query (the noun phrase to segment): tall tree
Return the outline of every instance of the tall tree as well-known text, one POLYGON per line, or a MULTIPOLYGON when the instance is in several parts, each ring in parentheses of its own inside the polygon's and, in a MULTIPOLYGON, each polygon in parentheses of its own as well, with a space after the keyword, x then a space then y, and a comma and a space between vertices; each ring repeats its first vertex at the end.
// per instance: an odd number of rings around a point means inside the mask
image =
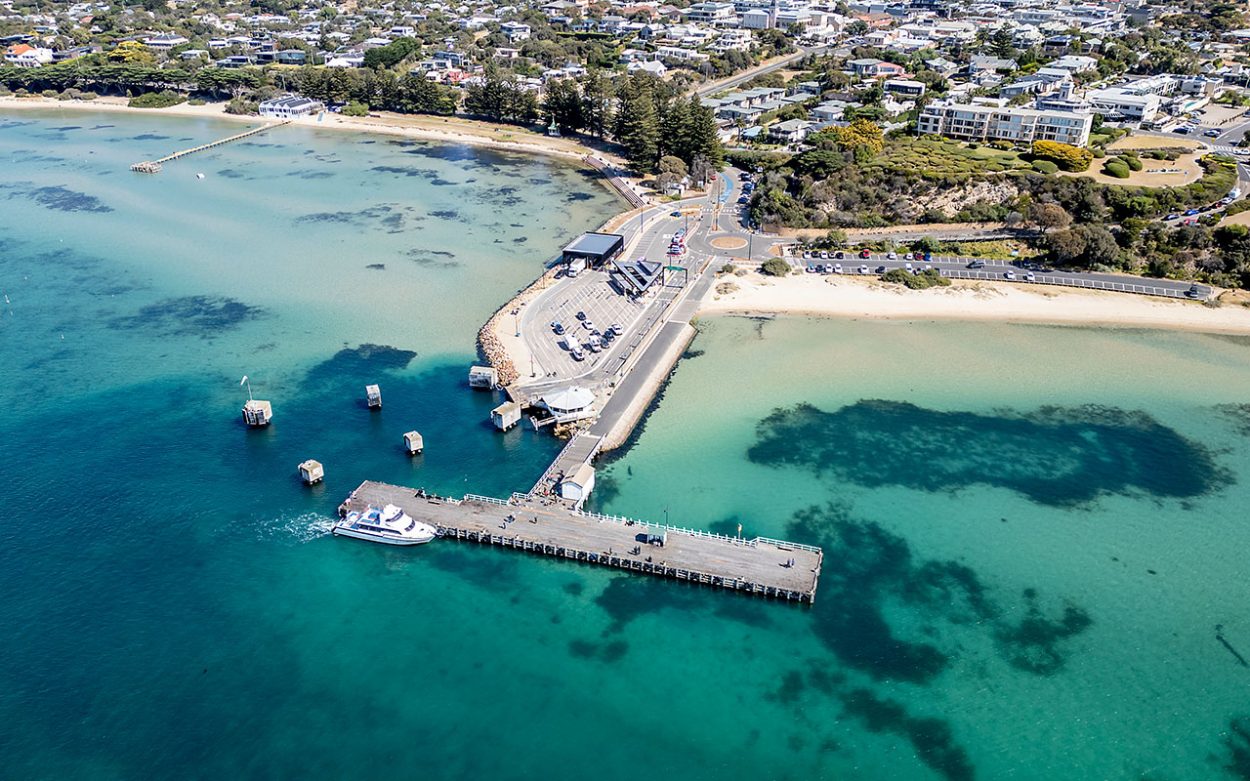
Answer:
POLYGON ((632 165, 640 171, 652 171, 659 157, 660 122, 655 100, 652 77, 636 74, 624 81, 619 91, 619 100, 613 134, 626 150, 626 155, 632 165))
POLYGON ((585 129, 597 138, 602 138, 613 125, 611 85, 598 69, 592 69, 582 82, 582 116, 585 129))
POLYGON ((553 123, 563 132, 576 132, 581 130, 584 126, 582 97, 579 93, 576 82, 571 79, 553 79, 546 84, 542 110, 547 120, 553 123))
POLYGON ((684 158, 694 169, 694 160, 701 158, 716 171, 723 166, 724 152, 718 136, 718 130, 714 114, 711 108, 703 105, 697 96, 691 96, 688 109, 688 125, 686 151, 689 156, 684 158))

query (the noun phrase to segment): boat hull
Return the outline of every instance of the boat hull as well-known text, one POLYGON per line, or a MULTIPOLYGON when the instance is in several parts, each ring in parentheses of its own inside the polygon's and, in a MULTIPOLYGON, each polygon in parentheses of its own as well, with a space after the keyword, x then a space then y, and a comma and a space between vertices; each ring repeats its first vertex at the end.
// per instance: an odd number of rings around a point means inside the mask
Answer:
POLYGON ((405 538, 382 535, 341 526, 334 526, 331 533, 335 536, 343 536, 377 543, 401 546, 410 546, 428 543, 435 537, 431 536, 427 537, 405 538))

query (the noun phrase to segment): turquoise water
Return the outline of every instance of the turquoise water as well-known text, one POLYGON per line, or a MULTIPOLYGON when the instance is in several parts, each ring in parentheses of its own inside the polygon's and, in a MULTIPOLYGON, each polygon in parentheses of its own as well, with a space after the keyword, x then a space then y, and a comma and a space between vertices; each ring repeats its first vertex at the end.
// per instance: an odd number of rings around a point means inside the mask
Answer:
POLYGON ((1 612, 6 640, 0 674, 0 740, 5 778, 283 777, 598 778, 1250 778, 1245 655, 1250 656, 1244 509, 1250 496, 1250 341, 1210 335, 955 324, 708 320, 632 447, 603 467, 597 507, 700 527, 792 536, 827 546, 817 606, 803 609, 494 550, 443 543, 408 552, 327 537, 332 508, 363 478, 390 480, 447 492, 503 493, 529 485, 559 445, 521 429, 499 436, 485 422, 495 398, 462 388, 477 326, 573 232, 594 226, 618 207, 600 186, 558 162, 292 128, 172 164, 153 178, 128 173, 129 163, 238 130, 208 121, 27 112, 0 116, 0 291, 9 297, 0 319, 1 612), (249 432, 237 421, 243 373, 276 408, 271 429, 249 432), (326 485, 304 489, 293 468, 309 456, 327 464, 326 485), (426 436, 425 456, 403 456, 399 435, 415 427, 426 436), (363 384, 381 383, 385 409, 363 409, 363 384))

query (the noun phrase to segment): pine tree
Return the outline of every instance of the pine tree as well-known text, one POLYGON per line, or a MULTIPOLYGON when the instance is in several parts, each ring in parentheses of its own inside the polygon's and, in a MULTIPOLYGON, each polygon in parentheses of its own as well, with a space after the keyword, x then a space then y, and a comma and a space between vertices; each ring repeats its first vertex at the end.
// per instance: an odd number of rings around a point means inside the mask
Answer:
POLYGON ((688 116, 687 152, 689 156, 684 158, 689 163, 693 165, 695 158, 702 158, 717 171, 723 166, 724 152, 718 136, 718 129, 712 109, 703 105, 697 96, 692 96, 689 103, 688 116))
POLYGON ((659 119, 652 86, 648 80, 635 75, 624 82, 619 93, 619 102, 613 134, 626 150, 626 155, 632 166, 641 171, 652 171, 659 156, 659 119))
POLYGON ((584 128, 596 138, 603 138, 613 125, 610 83, 596 70, 591 70, 582 84, 582 102, 581 113, 584 128))
POLYGON ((578 132, 585 126, 582 98, 574 81, 569 79, 554 79, 547 84, 542 110, 547 120, 556 124, 562 132, 578 132))
POLYGON ((669 101, 664 107, 661 113, 659 140, 659 155, 671 155, 688 162, 690 158, 690 119, 687 102, 679 98, 669 101))

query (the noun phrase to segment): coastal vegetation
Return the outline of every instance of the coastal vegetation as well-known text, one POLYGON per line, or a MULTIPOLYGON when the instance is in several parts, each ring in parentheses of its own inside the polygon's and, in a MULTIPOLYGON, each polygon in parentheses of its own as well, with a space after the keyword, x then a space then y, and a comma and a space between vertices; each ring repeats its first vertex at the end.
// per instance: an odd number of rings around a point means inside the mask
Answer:
POLYGON ((780 258, 770 258, 761 265, 760 270, 765 275, 778 277, 787 276, 791 270, 789 263, 780 258))
POLYGON ((185 102, 186 98, 182 94, 169 90, 158 92, 143 93, 129 99, 128 106, 136 108, 165 108, 185 102))
POLYGON ((922 270, 917 273, 913 273, 904 269, 893 269, 882 274, 882 281, 890 283, 901 284, 912 290, 922 290, 934 287, 942 287, 951 285, 950 279, 944 277, 935 269, 922 270))

